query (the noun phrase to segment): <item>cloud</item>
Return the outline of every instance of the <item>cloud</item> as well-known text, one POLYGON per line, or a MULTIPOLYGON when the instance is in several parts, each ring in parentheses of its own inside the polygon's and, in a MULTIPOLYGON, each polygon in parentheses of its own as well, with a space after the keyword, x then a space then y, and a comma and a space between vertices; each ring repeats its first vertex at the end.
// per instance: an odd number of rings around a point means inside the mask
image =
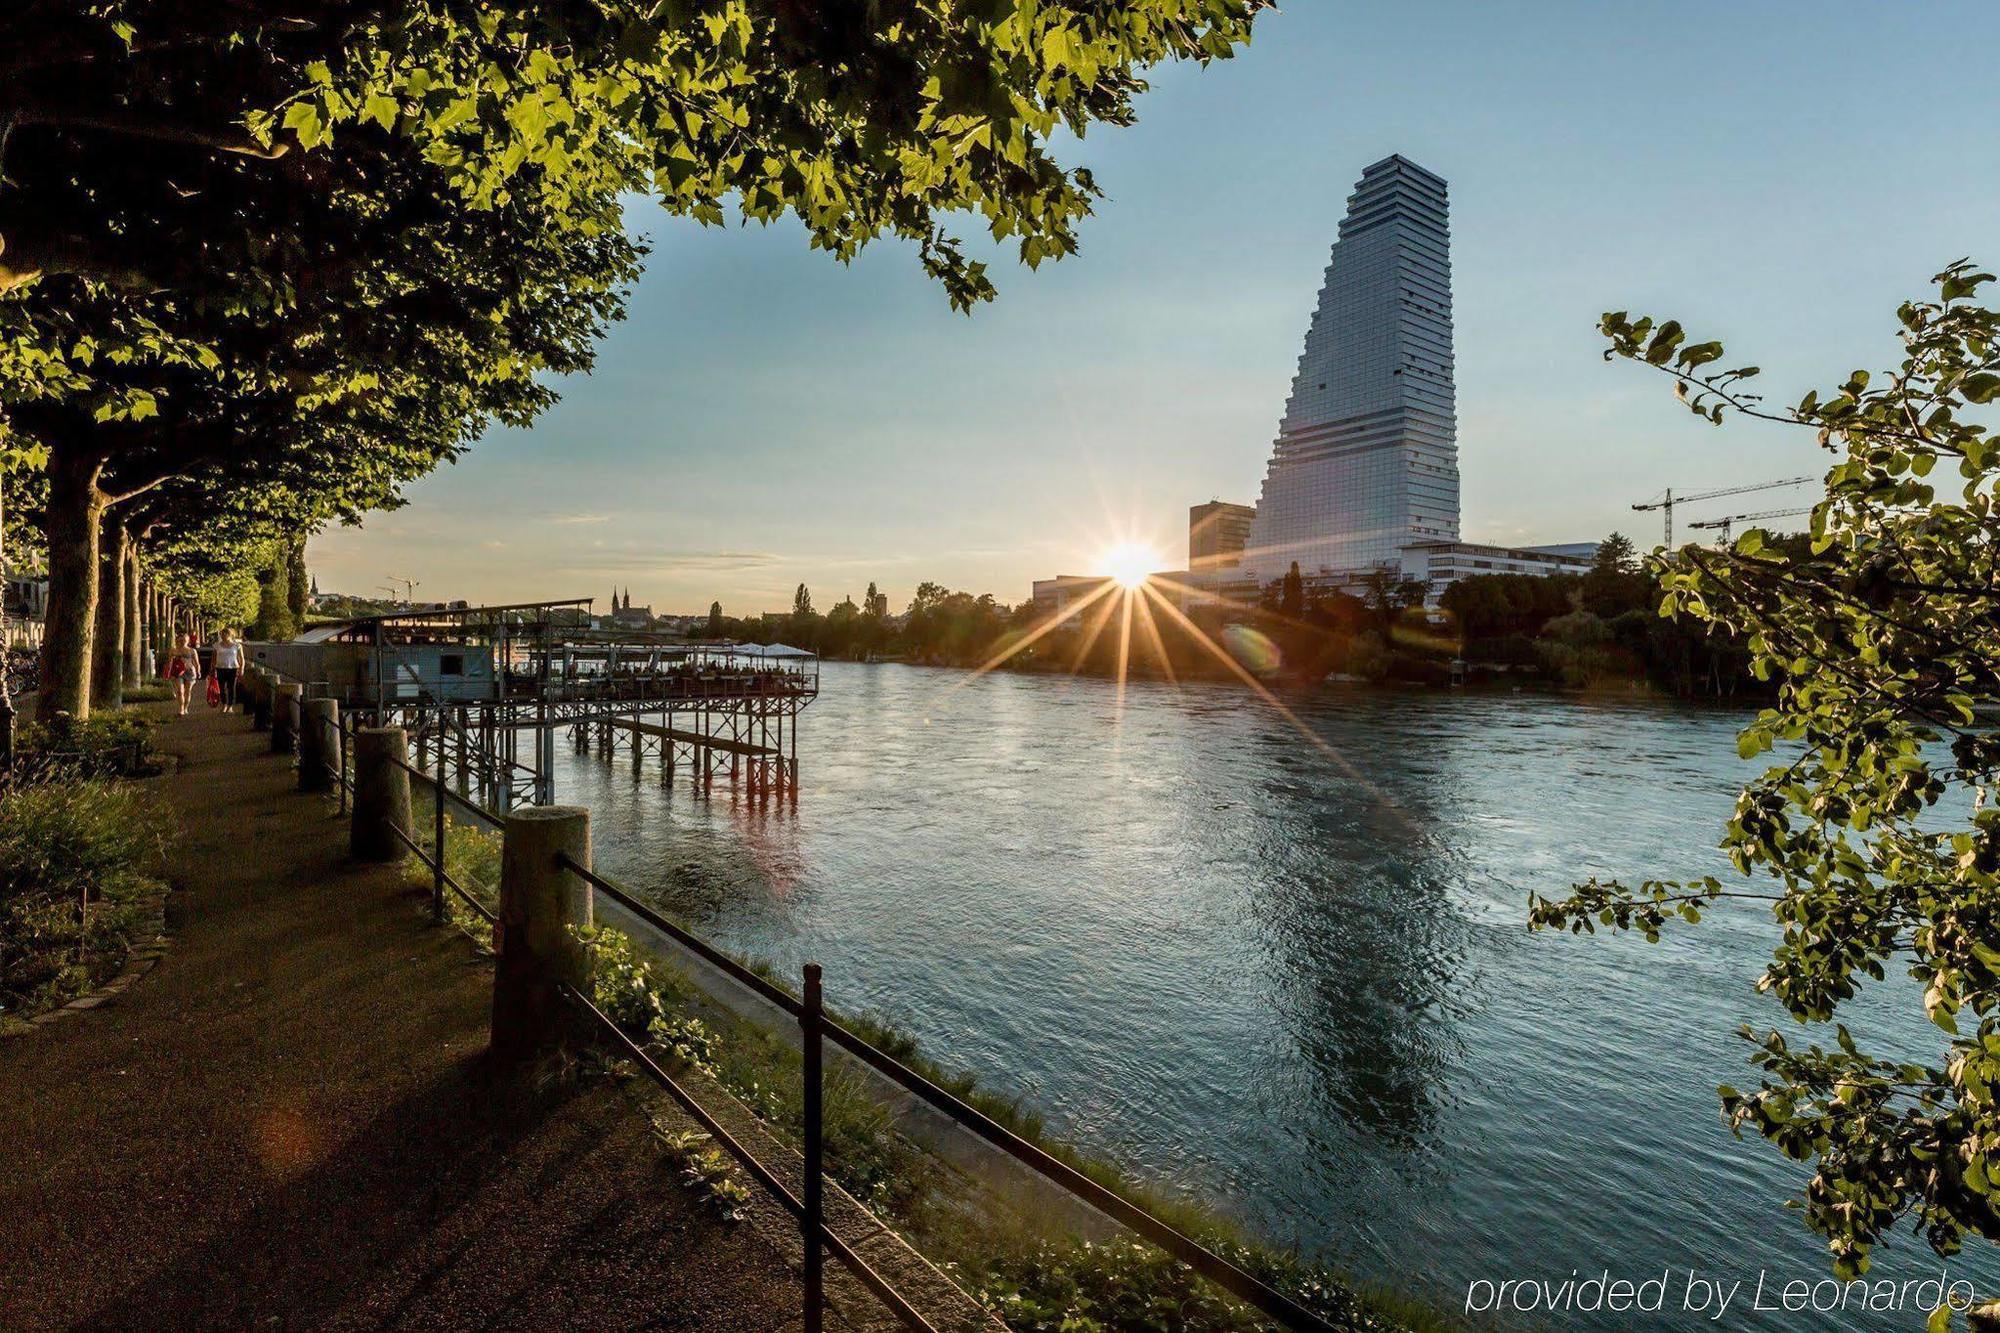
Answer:
POLYGON ((656 576, 695 571, 727 571, 765 568, 784 563, 776 553, 717 550, 656 550, 634 549, 593 551, 587 557, 550 566, 551 572, 566 575, 656 576))
POLYGON ((543 520, 551 524, 567 526, 604 524, 611 521, 611 515, 589 512, 579 512, 570 514, 550 515, 543 520))

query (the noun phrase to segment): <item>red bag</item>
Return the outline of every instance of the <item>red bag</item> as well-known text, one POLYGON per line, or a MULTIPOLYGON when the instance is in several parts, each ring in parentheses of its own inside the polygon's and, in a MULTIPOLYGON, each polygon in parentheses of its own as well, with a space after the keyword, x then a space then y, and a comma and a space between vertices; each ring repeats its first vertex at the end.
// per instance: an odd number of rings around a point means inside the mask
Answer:
POLYGON ((177 654, 170 658, 167 664, 166 676, 170 679, 176 679, 188 675, 188 668, 184 659, 177 654))
POLYGON ((207 703, 212 708, 219 708, 222 700, 220 679, 211 673, 207 688, 207 703))

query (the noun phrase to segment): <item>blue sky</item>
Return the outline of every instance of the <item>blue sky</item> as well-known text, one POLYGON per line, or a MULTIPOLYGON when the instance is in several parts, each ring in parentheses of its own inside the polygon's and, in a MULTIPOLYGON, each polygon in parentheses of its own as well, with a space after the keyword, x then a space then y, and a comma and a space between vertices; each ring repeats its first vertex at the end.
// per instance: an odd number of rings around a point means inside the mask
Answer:
MULTIPOLYGON (((1593 539, 1615 527, 1656 542, 1659 517, 1628 509, 1668 484, 1687 491, 1823 470, 1811 438, 1772 428, 1706 428, 1675 405, 1663 381, 1600 360, 1595 318, 1610 307, 1672 315, 1763 368, 1776 402, 1895 357, 1893 307, 1961 254, 2000 265, 2000 84, 1991 77, 2000 6, 1987 3, 1640 3, 1290 2, 1235 62, 1159 71, 1134 128, 1095 132, 1067 156, 1094 169, 1107 194, 1076 258, 1034 272, 996 261, 1001 299, 967 317, 952 313, 903 246, 881 244, 848 268, 807 251, 796 227, 699 229, 639 203, 630 216, 655 244, 648 272, 590 375, 563 383, 564 402, 528 431, 495 430, 467 458, 412 487, 409 506, 316 538, 308 553, 321 588, 371 593, 392 574, 421 579, 420 598, 605 597, 614 583, 662 611, 780 609, 804 580, 822 608, 876 580, 899 606, 922 578, 1019 601, 1035 577, 1088 570, 1105 545, 1136 537, 1183 563, 1186 506, 1215 497, 1253 503, 1344 200, 1364 165, 1399 150, 1451 182, 1463 530, 1468 539, 1533 543, 1593 539)), ((1751 497, 1744 507, 1776 507, 1794 492, 1751 497)))

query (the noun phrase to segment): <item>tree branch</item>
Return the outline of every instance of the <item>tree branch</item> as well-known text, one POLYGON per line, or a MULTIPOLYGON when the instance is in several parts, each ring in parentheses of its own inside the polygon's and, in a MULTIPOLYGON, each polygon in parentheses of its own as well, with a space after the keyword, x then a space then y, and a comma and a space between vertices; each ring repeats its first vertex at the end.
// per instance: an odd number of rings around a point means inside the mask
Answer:
POLYGON ((269 145, 262 144, 240 128, 218 131, 202 127, 159 122, 128 114, 80 114, 48 109, 24 108, 17 113, 15 125, 94 130, 106 133, 202 147, 265 161, 276 161, 289 151, 289 143, 275 140, 269 145))

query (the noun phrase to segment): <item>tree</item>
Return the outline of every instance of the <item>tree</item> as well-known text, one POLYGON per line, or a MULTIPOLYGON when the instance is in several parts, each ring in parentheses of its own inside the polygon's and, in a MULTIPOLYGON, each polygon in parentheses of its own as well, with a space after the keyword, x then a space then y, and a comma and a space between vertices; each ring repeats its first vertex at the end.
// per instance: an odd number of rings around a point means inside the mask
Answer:
POLYGON ((1303 615, 1304 607, 1303 585, 1298 563, 1292 560, 1283 579, 1279 610, 1287 618, 1298 619, 1303 615))
POLYGON ((1381 629, 1385 635, 1394 623, 1397 614, 1407 603, 1407 594, 1404 587, 1405 582, 1398 573, 1378 566, 1369 572, 1364 586, 1364 600, 1377 619, 1381 629))
POLYGON ((289 614, 295 629, 304 627, 307 611, 310 579, 305 562, 305 541, 296 540, 288 544, 286 570, 289 614))
POLYGON ((2000 473, 2000 440, 1972 414, 2000 400, 2000 312, 1976 299, 1991 277, 1962 262, 1937 275, 1938 297, 1899 308, 1904 360, 1885 376, 1856 371, 1837 388, 1773 411, 1745 387, 1757 369, 1708 370, 1724 356, 1720 342, 1688 343, 1679 323, 1606 315, 1607 353, 1659 368, 1695 412, 1715 424, 1732 414, 1804 427, 1835 455, 1803 552, 1752 528, 1721 552, 1691 545, 1658 558, 1663 616, 1744 636, 1755 675, 1777 681, 1776 701, 1739 735, 1744 758, 1779 748, 1778 761, 1742 790, 1722 846, 1757 889, 1711 877, 1626 884, 1591 880, 1560 901, 1530 898, 1534 926, 1635 928, 1656 939, 1672 917, 1697 922, 1705 910, 1744 901, 1768 903, 1784 935, 1759 984, 1802 1024, 1853 1016, 1846 1004, 1897 966, 1913 978, 1940 1047, 1928 1061, 1880 1052, 1868 1033, 1839 1024, 1831 1047, 1746 1028, 1757 1087, 1719 1090, 1725 1119, 1815 1167, 1801 1202, 1805 1223, 1825 1238, 1841 1278, 1866 1272, 1871 1248, 1904 1218, 1941 1254, 1955 1253, 1967 1237, 2000 1238, 2000 809, 1984 798, 2000 775, 2000 520, 1991 501, 2000 473))
POLYGON ((719 601, 713 601, 709 610, 706 636, 712 640, 719 640, 724 637, 723 616, 722 606, 719 601))
POLYGON ((1617 531, 1612 531, 1597 547, 1593 556, 1592 569, 1594 573, 1609 575, 1625 575, 1637 572, 1638 562, 1635 549, 1630 540, 1617 531))
MULTIPOLYGON (((42 707, 83 712, 97 581, 86 576, 105 513, 127 508, 160 488, 201 495, 206 504, 181 508, 197 515, 219 510, 229 523, 261 517, 268 531, 294 534, 395 501, 396 488, 467 446, 489 420, 523 424, 554 398, 536 373, 588 368, 591 344, 618 310, 623 288, 636 271, 637 253, 620 235, 568 232, 510 207, 470 219, 446 215, 391 233, 337 284, 300 284, 307 295, 280 310, 166 296, 134 299, 86 286, 61 301, 39 301, 41 286, 0 305, 0 402, 11 437, 46 449, 51 480, 45 519, 52 559, 42 707), (57 335, 66 368, 60 391, 42 392, 33 378, 9 373, 57 335)), ((384 208, 379 196, 354 193, 350 225, 364 229, 384 208)), ((436 193, 417 170, 396 173, 390 197, 436 193)), ((342 257, 331 235, 313 256, 331 266, 342 257)))
POLYGON ((266 552, 262 565, 256 571, 258 597, 256 618, 246 629, 247 638, 260 641, 284 641, 294 637, 298 628, 290 609, 290 564, 287 551, 274 547, 266 552))
POLYGON ((792 616, 801 618, 810 616, 814 614, 813 605, 809 589, 805 583, 801 582, 796 588, 793 605, 792 616))
POLYGON ((1390 593, 1390 598, 1396 609, 1403 611, 1415 610, 1423 607, 1428 599, 1430 588, 1427 580, 1412 578, 1402 578, 1396 582, 1390 593))
POLYGON ((1581 577, 1580 598, 1582 608, 1607 621, 1634 609, 1653 610, 1658 592, 1649 576, 1640 570, 1633 544, 1620 533, 1612 532, 1597 546, 1591 569, 1581 577))
MULTIPOLYGON (((43 706, 86 712, 99 530, 105 511, 200 463, 323 445, 296 416, 371 391, 402 365, 396 339, 431 334, 462 363, 428 379, 445 398, 478 399, 495 385, 546 396, 535 376, 581 355, 573 338, 520 337, 514 323, 547 319, 540 300, 606 294, 602 274, 625 241, 619 198, 642 191, 677 215, 719 225, 732 198, 746 220, 800 219, 815 246, 845 260, 883 233, 907 238, 958 308, 992 296, 992 282, 943 224, 949 214, 974 216, 1030 266, 1068 255, 1099 191, 1087 170, 1059 165, 1050 146, 1094 123, 1128 124, 1149 65, 1230 56, 1268 0, 1067 0, 1007 13, 921 0, 890 15, 761 0, 717 7, 567 0, 509 9, 414 0, 301 15, 276 0, 197 5, 156 0, 110 0, 86 6, 27 4, 0 20, 0 296, 0 401, 7 428, 49 452, 50 597, 43 706), (548 291, 505 264, 453 279, 462 241, 482 236, 576 256, 598 250, 548 291), (371 355, 350 355, 349 341, 386 325, 394 336, 371 355)), ((384 474, 350 466, 377 493, 469 443, 477 429, 422 436, 384 474)))

